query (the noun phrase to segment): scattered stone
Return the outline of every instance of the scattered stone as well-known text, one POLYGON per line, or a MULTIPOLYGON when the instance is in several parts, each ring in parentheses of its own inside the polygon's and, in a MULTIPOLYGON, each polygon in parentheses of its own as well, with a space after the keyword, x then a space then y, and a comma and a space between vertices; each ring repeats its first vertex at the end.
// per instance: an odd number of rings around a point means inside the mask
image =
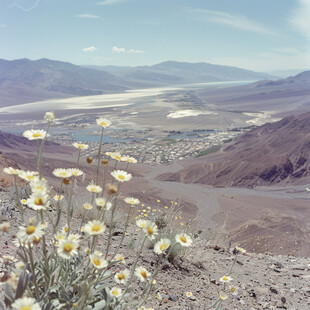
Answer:
POLYGON ((270 287, 270 291, 275 294, 278 294, 278 292, 276 288, 272 287, 270 287))
POLYGON ((168 297, 170 300, 175 302, 178 301, 178 297, 175 295, 173 295, 169 294, 168 297))

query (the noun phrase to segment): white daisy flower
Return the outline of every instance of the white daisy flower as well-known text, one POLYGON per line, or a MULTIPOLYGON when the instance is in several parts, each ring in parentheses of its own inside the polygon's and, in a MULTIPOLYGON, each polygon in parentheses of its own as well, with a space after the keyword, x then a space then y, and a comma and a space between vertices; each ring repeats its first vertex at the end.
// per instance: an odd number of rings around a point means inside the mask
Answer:
POLYGON ((162 254, 164 253, 166 249, 168 249, 171 243, 169 239, 165 238, 163 239, 162 239, 155 244, 154 248, 154 252, 157 254, 162 254))
POLYGON ((109 295, 112 297, 118 298, 122 296, 122 291, 121 289, 116 287, 112 287, 109 292, 109 295))
POLYGON ((18 172, 18 176, 23 179, 27 181, 28 182, 32 181, 30 180, 35 180, 36 178, 39 174, 38 172, 32 171, 27 171, 19 170, 18 172))
POLYGON ((135 275, 139 278, 139 280, 143 282, 147 280, 147 278, 151 276, 151 273, 147 271, 147 269, 141 266, 137 266, 139 267, 136 267, 135 271, 135 275))
POLYGON ((101 255, 98 255, 98 253, 95 253, 90 255, 90 260, 92 264, 95 268, 100 269, 104 268, 108 266, 108 262, 103 258, 102 257, 101 255))
POLYGON ((130 273, 129 269, 125 269, 121 271, 116 273, 114 277, 114 279, 118 284, 122 284, 126 283, 130 275, 130 273))
POLYGON ((73 142, 75 143, 72 143, 73 146, 78 149, 85 150, 89 148, 89 145, 81 143, 73 142))
POLYGON ((26 199, 21 199, 20 201, 22 205, 27 205, 28 200, 26 199))
POLYGON ((3 222, 1 223, 0 224, 0 231, 4 232, 8 232, 11 226, 10 222, 3 222))
POLYGON ((120 170, 116 170, 112 172, 111 171, 111 175, 118 181, 121 182, 130 181, 132 177, 133 176, 125 171, 120 170))
POLYGON ((75 177, 83 175, 84 173, 83 171, 77 168, 72 168, 70 169, 72 176, 76 176, 75 177))
POLYGON ((84 208, 84 209, 89 210, 91 210, 93 207, 91 203, 85 203, 83 204, 84 208))
POLYGON ((115 160, 120 161, 121 161, 122 157, 122 155, 118 152, 112 152, 114 153, 110 153, 110 157, 115 160))
POLYGON ((133 157, 128 157, 127 160, 127 162, 132 163, 137 163, 137 159, 133 157))
POLYGON ((242 254, 246 253, 246 250, 240 247, 236 246, 235 249, 236 251, 242 254))
POLYGON ((90 235, 96 235, 104 233, 106 229, 106 225, 102 222, 98 220, 92 220, 94 221, 89 221, 84 227, 84 231, 88 233, 90 235))
POLYGON ((44 116, 44 120, 48 121, 49 122, 53 121, 55 119, 55 115, 54 112, 50 111, 52 112, 46 112, 44 116))
POLYGON ((131 197, 127 197, 123 200, 128 204, 133 205, 140 204, 140 200, 136 198, 131 197))
POLYGON ((114 259, 123 263, 124 264, 126 264, 125 257, 121 254, 116 254, 114 259))
POLYGON ((4 168, 3 171, 5 173, 11 175, 18 175, 18 174, 20 170, 18 169, 17 169, 10 167, 6 167, 8 168, 4 168))
POLYGON ((44 224, 40 224, 34 225, 36 224, 31 224, 26 227, 22 226, 19 227, 19 231, 17 232, 16 236, 20 243, 24 243, 28 244, 29 243, 33 243, 35 239, 37 240, 41 238, 44 234, 45 225, 44 224))
POLYGON ((58 169, 54 169, 52 173, 57 177, 62 178, 68 178, 72 176, 72 174, 71 169, 57 168, 58 169))
POLYGON ((233 278, 229 277, 231 276, 226 275, 224 276, 221 278, 220 277, 220 282, 227 283, 233 280, 233 278))
POLYGON ((42 130, 38 130, 30 129, 32 130, 28 130, 23 133, 23 136, 29 140, 35 140, 44 139, 46 135, 49 136, 50 136, 46 131, 42 130))
POLYGON ((154 240, 156 235, 158 235, 158 229, 157 225, 153 222, 149 221, 147 221, 147 224, 145 228, 143 228, 144 233, 150 238, 148 239, 154 240))
POLYGON ((189 298, 193 296, 192 292, 188 291, 190 292, 187 292, 186 291, 185 296, 189 298))
POLYGON ((176 242, 182 245, 183 246, 187 247, 191 246, 193 242, 192 238, 188 235, 184 233, 180 233, 182 234, 177 234, 175 238, 176 242))
POLYGON ((66 234, 63 232, 58 232, 54 234, 54 238, 58 241, 66 239, 66 234))
POLYGON ((64 197, 63 195, 56 195, 52 198, 56 201, 60 201, 65 198, 64 197))
POLYGON ((19 261, 15 263, 15 268, 18 269, 23 269, 25 265, 24 262, 20 261, 19 261))
POLYGON ((57 249, 57 252, 59 256, 65 259, 70 259, 77 255, 78 255, 78 250, 79 244, 77 239, 70 238, 60 239, 57 249))
POLYGON ((39 303, 38 304, 34 298, 25 297, 21 297, 23 298, 16 299, 12 305, 11 306, 13 310, 41 310, 39 303))
POLYGON ((138 219, 136 222, 136 226, 138 226, 140 228, 146 228, 148 223, 148 221, 143 219, 138 219))
POLYGON ((37 210, 45 210, 46 208, 49 204, 49 197, 45 192, 37 191, 33 193, 32 193, 30 197, 28 198, 27 203, 29 207, 36 211, 37 210))
POLYGON ((235 286, 231 286, 229 287, 232 294, 234 295, 238 295, 238 291, 236 287, 235 286))
POLYGON ((97 119, 96 120, 97 124, 105 128, 110 126, 112 124, 111 121, 108 120, 104 118, 99 118, 97 119))
POLYGON ((85 188, 92 193, 99 193, 103 190, 102 189, 100 186, 96 185, 92 182, 85 188))
POLYGON ((103 208, 106 204, 106 199, 102 198, 96 198, 95 201, 96 205, 101 208, 103 208))
POLYGON ((219 291, 219 297, 221 300, 225 300, 229 297, 228 296, 225 292, 221 291, 220 293, 219 291))
POLYGON ((48 184, 46 180, 41 180, 38 178, 34 178, 34 179, 30 181, 30 186, 33 193, 39 191, 46 193, 49 193, 49 189, 48 184))

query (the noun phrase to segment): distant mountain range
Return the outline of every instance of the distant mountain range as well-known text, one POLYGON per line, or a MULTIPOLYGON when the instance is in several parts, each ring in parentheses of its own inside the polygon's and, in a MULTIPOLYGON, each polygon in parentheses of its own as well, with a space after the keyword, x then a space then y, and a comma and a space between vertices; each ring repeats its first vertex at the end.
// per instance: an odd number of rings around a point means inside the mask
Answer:
POLYGON ((106 71, 128 81, 134 85, 147 86, 174 84, 203 83, 204 82, 230 81, 243 80, 261 80, 273 78, 275 77, 264 73, 260 73, 248 70, 228 66, 216 65, 202 62, 198 63, 191 63, 171 61, 168 61, 150 66, 125 67, 111 66, 87 66, 90 68, 106 71))
POLYGON ((264 185, 279 184, 283 185, 292 184, 308 184, 310 180, 310 112, 296 116, 290 116, 274 123, 269 123, 254 129, 238 137, 221 151, 204 157, 188 160, 181 163, 184 167, 179 172, 161 175, 158 179, 166 181, 174 181, 188 183, 197 183, 223 187, 229 187, 233 186, 242 187, 250 187, 258 185, 264 185))
POLYGON ((204 102, 222 109, 234 111, 247 112, 271 111, 278 116, 283 117, 296 113, 307 112, 310 110, 310 71, 305 71, 293 77, 289 77, 285 79, 269 80, 264 80, 249 84, 235 87, 230 87, 219 89, 211 89, 198 91, 199 98, 204 102))
POLYGON ((151 66, 131 67, 116 67, 112 66, 102 67, 91 66, 83 67, 64 62, 42 59, 34 61, 27 59, 20 59, 11 61, 4 60, 0 60, 0 107, 31 102, 48 99, 81 96, 94 95, 119 92, 129 89, 164 86, 169 85, 207 82, 245 80, 259 80, 273 78, 266 74, 232 67, 208 64, 206 63, 186 63, 170 61, 151 66))
POLYGON ((0 107, 42 100, 46 99, 79 96, 96 95, 105 93, 109 93, 121 91, 128 89, 125 82, 121 79, 113 75, 106 72, 81 67, 66 62, 54 61, 46 59, 41 59, 36 61, 32 61, 28 59, 21 59, 12 61, 0 60, 0 107))

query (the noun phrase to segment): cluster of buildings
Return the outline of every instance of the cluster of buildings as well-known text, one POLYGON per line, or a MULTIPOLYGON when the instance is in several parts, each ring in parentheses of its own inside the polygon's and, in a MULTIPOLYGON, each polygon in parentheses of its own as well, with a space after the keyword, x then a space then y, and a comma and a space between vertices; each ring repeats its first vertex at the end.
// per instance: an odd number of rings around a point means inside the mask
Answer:
MULTIPOLYGON (((223 144, 230 141, 237 135, 240 134, 240 131, 224 131, 208 130, 185 132, 170 132, 168 131, 154 132, 150 130, 142 131, 124 130, 118 137, 121 137, 121 141, 104 142, 103 149, 103 153, 108 152, 119 152, 123 155, 129 155, 135 157, 140 163, 149 163, 168 164, 175 160, 180 160, 191 157, 198 157, 220 149, 223 144)), ((83 151, 82 155, 96 157, 98 150, 98 142, 78 141, 89 144, 89 148, 83 151)), ((72 139, 62 137, 61 143, 69 144, 73 143, 72 139)), ((104 141, 113 140, 114 134, 109 135, 109 139, 105 138, 104 141)))

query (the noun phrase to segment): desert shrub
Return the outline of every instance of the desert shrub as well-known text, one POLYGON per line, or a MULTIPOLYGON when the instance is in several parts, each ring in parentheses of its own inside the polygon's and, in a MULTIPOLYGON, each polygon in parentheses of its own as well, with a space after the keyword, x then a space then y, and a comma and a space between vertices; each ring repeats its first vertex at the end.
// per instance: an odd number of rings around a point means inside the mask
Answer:
MULTIPOLYGON (((92 158, 86 158, 90 164, 96 163, 97 167, 94 180, 85 187, 78 184, 85 179, 85 174, 79 167, 82 151, 87 149, 88 145, 76 142, 72 144, 78 151, 75 167, 69 169, 59 168, 53 169, 53 175, 59 179, 59 186, 52 189, 42 174, 42 155, 45 142, 54 119, 54 112, 47 112, 44 118, 47 122, 47 130, 26 130, 23 135, 30 140, 37 141, 38 150, 37 161, 37 171, 24 171, 8 167, 3 170, 14 178, 17 205, 20 217, 20 225, 13 241, 17 248, 18 262, 7 262, 3 268, 5 275, 2 279, 6 283, 4 295, 4 304, 0 301, 0 309, 36 310, 63 309, 141 309, 153 288, 156 278, 167 258, 176 248, 186 247, 192 244, 192 238, 184 232, 174 233, 167 225, 171 216, 177 214, 172 212, 158 218, 137 220, 136 225, 141 229, 140 236, 127 245, 135 254, 130 267, 126 265, 121 249, 135 206, 140 203, 138 199, 131 197, 122 198, 120 191, 122 184, 131 180, 132 176, 128 171, 128 166, 137 162, 134 158, 114 153, 105 153, 115 161, 114 169, 110 174, 111 183, 107 184, 106 159, 101 159, 104 129, 112 123, 102 117, 96 120, 101 129, 101 140, 96 161, 92 158), (153 244, 154 255, 158 258, 153 270, 148 270, 139 264, 145 244, 150 240, 153 244), (122 199, 128 204, 129 210, 125 219, 120 224, 119 205, 122 199), (29 197, 21 197, 21 192, 17 184, 17 178, 22 178, 27 184, 27 189, 22 194, 28 193, 29 197), (121 170, 117 167, 120 162, 125 163, 126 168, 121 170), (140 292, 132 290, 139 281, 140 292), (122 227, 116 233, 116 227, 122 227), (118 240, 113 239, 118 234, 118 240)), ((7 221, 0 224, 1 232, 9 233, 11 227, 7 221)))

